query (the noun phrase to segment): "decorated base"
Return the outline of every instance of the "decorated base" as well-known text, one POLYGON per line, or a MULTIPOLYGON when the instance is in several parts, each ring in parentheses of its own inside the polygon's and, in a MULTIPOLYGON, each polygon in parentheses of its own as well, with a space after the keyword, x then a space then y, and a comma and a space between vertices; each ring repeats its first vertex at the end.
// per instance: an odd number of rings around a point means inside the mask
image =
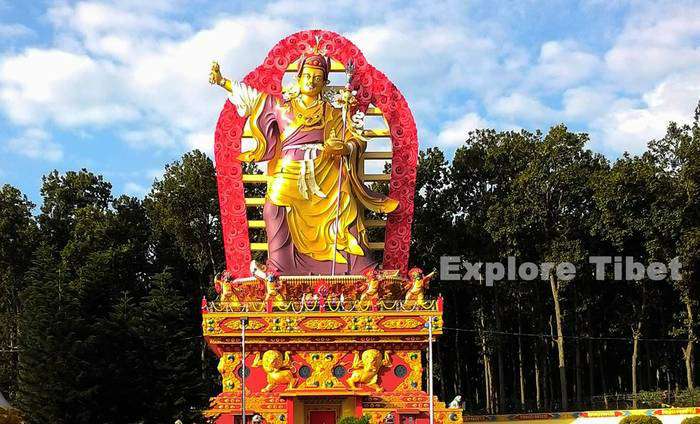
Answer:
MULTIPOLYGON (((369 416, 372 423, 383 423, 387 422, 402 423, 412 422, 418 424, 429 422, 429 401, 426 393, 388 392, 377 395, 372 393, 331 391, 318 390, 314 392, 281 393, 253 396, 246 400, 247 417, 249 421, 258 413, 266 423, 282 424, 287 423, 320 423, 331 424, 346 416, 369 416)), ((240 421, 241 411, 241 395, 225 392, 212 399, 211 407, 206 414, 216 424, 228 424, 240 421)), ((444 403, 434 399, 435 423, 462 423, 461 411, 447 408, 444 403)))
MULTIPOLYGON (((268 423, 334 423, 343 416, 370 415, 372 422, 419 422, 428 420, 429 396, 422 388, 424 355, 428 342, 428 324, 431 319, 435 336, 442 334, 442 300, 380 300, 379 295, 370 299, 365 294, 372 283, 361 277, 312 276, 285 278, 286 293, 273 298, 257 292, 266 282, 247 279, 219 282, 220 291, 237 292, 234 300, 207 303, 203 309, 203 333, 210 347, 220 358, 218 369, 222 377, 223 392, 213 399, 206 414, 213 422, 232 423, 232 417, 240 417, 242 413, 242 323, 245 318, 245 369, 246 415, 259 415, 268 423), (258 300, 248 300, 248 295, 255 295, 258 300), (225 288, 229 283, 238 289, 225 288)), ((461 411, 447 409, 444 404, 435 400, 435 422, 456 422, 461 420, 461 411)), ((398 292, 406 283, 396 276, 381 281, 382 293, 398 292)))

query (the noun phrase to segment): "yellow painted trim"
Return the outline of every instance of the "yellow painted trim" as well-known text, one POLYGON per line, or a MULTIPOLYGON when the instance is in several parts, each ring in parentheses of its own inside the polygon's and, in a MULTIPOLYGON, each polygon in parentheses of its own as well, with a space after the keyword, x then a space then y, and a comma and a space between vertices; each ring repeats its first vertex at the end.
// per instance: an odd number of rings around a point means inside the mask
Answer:
POLYGON ((363 181, 390 181, 391 176, 389 175, 391 174, 366 174, 362 176, 363 181))
POLYGON ((393 157, 393 152, 388 151, 384 151, 380 152, 377 151, 373 152, 366 152, 362 155, 365 160, 370 159, 392 159, 393 157))
POLYGON ((383 114, 381 110, 377 107, 373 106, 371 106, 367 108, 366 113, 365 111, 366 116, 383 116, 383 114))
POLYGON ((386 227, 387 221, 383 220, 365 220, 364 223, 366 227, 379 227, 383 228, 386 227))
POLYGON ((242 181, 245 183, 267 183, 270 178, 270 176, 262 174, 243 174, 242 177, 242 181))
POLYGON ((246 206, 263 206, 265 203, 265 198, 245 198, 245 202, 246 206))
POLYGON ((364 130, 362 135, 367 138, 369 138, 390 137, 390 132, 388 128, 379 128, 375 129, 368 129, 364 130))

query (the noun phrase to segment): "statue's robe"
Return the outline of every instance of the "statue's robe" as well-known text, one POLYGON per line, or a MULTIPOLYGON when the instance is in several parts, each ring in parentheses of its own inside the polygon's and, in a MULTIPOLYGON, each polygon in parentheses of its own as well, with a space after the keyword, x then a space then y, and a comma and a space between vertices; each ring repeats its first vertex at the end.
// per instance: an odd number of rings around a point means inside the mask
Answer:
POLYGON ((255 143, 254 148, 241 154, 240 159, 249 162, 268 161, 267 174, 272 177, 268 184, 263 214, 265 220, 268 248, 268 263, 284 275, 330 274, 334 255, 336 263, 336 274, 361 274, 378 266, 368 246, 364 221, 364 208, 377 212, 388 213, 396 209, 397 201, 368 189, 360 179, 358 173, 359 162, 367 141, 356 132, 349 117, 346 123, 344 140, 349 143, 351 151, 345 158, 340 186, 338 187, 341 157, 323 150, 324 143, 333 135, 342 139, 343 131, 342 111, 322 100, 306 108, 298 97, 285 101, 260 92, 248 106, 249 124, 255 143), (334 246, 336 239, 335 225, 337 213, 339 225, 336 250, 334 246))

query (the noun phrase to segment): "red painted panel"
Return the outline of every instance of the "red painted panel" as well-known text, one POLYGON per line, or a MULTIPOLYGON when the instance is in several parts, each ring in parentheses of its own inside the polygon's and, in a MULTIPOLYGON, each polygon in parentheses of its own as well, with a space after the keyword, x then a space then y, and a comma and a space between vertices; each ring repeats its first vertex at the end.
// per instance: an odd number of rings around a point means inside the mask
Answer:
MULTIPOLYGON (((253 393, 259 393, 267 384, 267 375, 262 367, 253 367, 254 357, 254 353, 246 353, 246 365, 250 371, 249 375, 246 379, 246 387, 253 393)), ((238 368, 236 372, 238 376, 238 368)), ((282 389, 280 387, 280 392, 282 389)))
POLYGON ((397 354, 391 354, 391 366, 381 368, 379 375, 379 385, 386 391, 393 391, 410 375, 411 369, 397 354), (403 377, 397 377, 394 372, 395 366, 402 365, 407 368, 408 373, 403 377))
POLYGON ((310 419, 310 424, 336 424, 336 415, 335 411, 310 411, 309 415, 310 419))

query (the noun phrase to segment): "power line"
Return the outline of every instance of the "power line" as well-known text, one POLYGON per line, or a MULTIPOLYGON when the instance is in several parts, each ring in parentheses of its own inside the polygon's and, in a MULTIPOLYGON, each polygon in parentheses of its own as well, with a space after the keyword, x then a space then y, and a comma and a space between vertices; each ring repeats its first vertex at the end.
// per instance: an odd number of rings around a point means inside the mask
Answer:
MULTIPOLYGON (((553 339, 557 339, 559 337, 544 333, 539 334, 535 333, 521 333, 487 330, 481 331, 474 329, 447 327, 442 327, 443 330, 449 330, 462 332, 477 333, 496 335, 516 336, 521 337, 529 337, 553 339)), ((578 336, 564 335, 564 339, 585 340, 616 341, 625 341, 630 342, 634 341, 634 338, 616 337, 608 336, 610 337, 578 336)), ((668 338, 645 338, 639 337, 637 341, 656 342, 681 342, 686 343, 692 340, 690 339, 668 338)))

